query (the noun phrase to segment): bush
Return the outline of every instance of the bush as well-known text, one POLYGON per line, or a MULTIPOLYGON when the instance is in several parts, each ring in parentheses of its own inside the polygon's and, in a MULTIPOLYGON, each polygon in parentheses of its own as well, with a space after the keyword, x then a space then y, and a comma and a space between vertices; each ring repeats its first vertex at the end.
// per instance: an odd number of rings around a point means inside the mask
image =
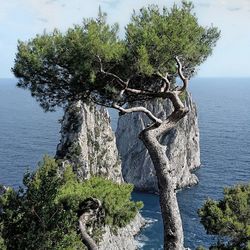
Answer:
POLYGON ((2 235, 2 226, 0 223, 0 249, 2 250, 6 250, 6 246, 4 242, 4 240, 1 235, 2 235))
POLYGON ((207 249, 202 246, 199 246, 195 249, 198 250, 205 250, 207 249))
POLYGON ((115 226, 122 227, 126 225, 134 218, 138 211, 143 206, 141 202, 135 202, 131 201, 131 193, 133 189, 133 185, 129 184, 119 184, 109 180, 99 177, 93 177, 83 183, 79 183, 72 172, 71 168, 67 168, 64 174, 65 183, 60 190, 56 201, 64 204, 68 207, 70 207, 76 211, 79 207, 80 203, 90 197, 99 199, 102 203, 105 211, 105 224, 117 227, 115 226))
POLYGON ((6 193, 1 197, 0 202, 3 208, 3 213, 1 217, 1 221, 3 225, 2 237, 4 238, 7 249, 65 249, 74 245, 78 245, 80 250, 83 246, 80 237, 76 234, 77 216, 70 210, 66 211, 61 204, 56 204, 54 201, 57 195, 58 190, 62 184, 62 180, 57 176, 57 165, 54 159, 52 159, 46 156, 40 164, 38 169, 34 174, 26 173, 23 180, 25 189, 21 188, 17 191, 13 189, 8 189, 6 193))
POLYGON ((93 178, 80 184, 76 179, 71 167, 67 167, 63 177, 59 177, 58 172, 58 165, 54 159, 45 156, 37 171, 34 174, 26 173, 23 180, 25 186, 17 191, 10 188, 0 198, 0 207, 4 208, 0 220, 0 225, 2 225, 2 235, 3 241, 0 237, 0 246, 6 244, 7 249, 30 249, 51 249, 55 250, 70 249, 85 249, 78 231, 78 218, 77 211, 79 208, 79 204, 87 198, 94 196, 102 201, 106 213, 105 222, 111 225, 122 226, 126 225, 136 214, 141 204, 135 203, 130 200, 130 194, 132 190, 132 186, 125 184, 120 185, 100 178, 93 178))
POLYGON ((249 250, 250 248, 250 183, 245 185, 238 185, 234 187, 224 189, 224 198, 219 201, 208 199, 203 206, 198 212, 201 219, 201 222, 207 231, 208 234, 218 235, 220 237, 217 246, 210 247, 210 249, 216 249, 249 250))

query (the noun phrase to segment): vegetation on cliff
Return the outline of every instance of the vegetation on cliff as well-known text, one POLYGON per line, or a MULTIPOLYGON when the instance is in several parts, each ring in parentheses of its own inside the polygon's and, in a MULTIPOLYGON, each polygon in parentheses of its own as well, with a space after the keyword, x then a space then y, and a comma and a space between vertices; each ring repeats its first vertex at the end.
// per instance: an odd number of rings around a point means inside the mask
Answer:
POLYGON ((206 201, 202 208, 199 209, 198 213, 201 219, 201 222, 205 228, 208 234, 218 235, 218 244, 215 246, 211 246, 210 249, 217 250, 217 249, 224 250, 250 250, 250 184, 242 185, 232 187, 224 189, 224 196, 222 200, 217 201, 210 199, 206 201))
POLYGON ((94 177, 82 183, 78 182, 70 167, 68 167, 62 176, 58 175, 58 165, 55 160, 46 155, 35 173, 28 173, 23 177, 24 187, 16 191, 12 188, 8 188, 5 194, 0 197, 0 206, 2 209, 0 220, 2 239, 0 237, 0 242, 1 250, 6 245, 7 249, 80 249, 84 249, 84 245, 81 238, 78 225, 79 217, 84 209, 84 202, 89 199, 98 199, 102 205, 102 217, 95 220, 93 224, 89 225, 90 234, 96 241, 100 240, 105 225, 110 225, 113 230, 126 225, 134 218, 138 211, 143 205, 139 202, 131 202, 131 196, 132 186, 127 184, 118 184, 100 177, 94 177))

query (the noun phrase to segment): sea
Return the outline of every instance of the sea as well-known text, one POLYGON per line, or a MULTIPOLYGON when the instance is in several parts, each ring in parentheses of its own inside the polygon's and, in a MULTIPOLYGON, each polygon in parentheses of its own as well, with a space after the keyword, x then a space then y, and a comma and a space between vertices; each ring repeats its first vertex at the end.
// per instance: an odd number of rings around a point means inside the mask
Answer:
MULTIPOLYGON (((194 78, 190 83, 189 89, 198 108, 198 115, 200 132, 201 166, 195 173, 199 179, 199 185, 178 191, 178 199, 184 228, 185 246, 194 249, 200 245, 207 247, 216 241, 216 236, 207 235, 198 217, 197 212, 207 198, 219 199, 223 197, 223 188, 241 183, 248 183, 250 179, 250 78, 194 78)), ((28 170, 34 170, 44 154, 54 155, 60 136, 60 125, 58 120, 62 118, 63 112, 60 108, 55 112, 44 112, 39 105, 30 95, 28 91, 17 88, 15 79, 0 79, 0 183, 17 188, 22 184, 23 174, 28 170)), ((159 204, 157 195, 133 192, 133 200, 141 200, 145 203, 141 214, 147 219, 148 224, 137 237, 140 249, 147 250, 154 250, 163 249, 163 229, 159 204)), ((112 126, 115 130, 117 120, 117 114, 111 110, 112 126)))

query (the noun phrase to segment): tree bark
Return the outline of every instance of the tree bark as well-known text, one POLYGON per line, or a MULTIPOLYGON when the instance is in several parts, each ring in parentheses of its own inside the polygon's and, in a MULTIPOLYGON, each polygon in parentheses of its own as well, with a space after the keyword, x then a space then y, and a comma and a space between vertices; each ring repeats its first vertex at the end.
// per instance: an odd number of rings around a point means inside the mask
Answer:
POLYGON ((184 250, 184 238, 181 217, 177 200, 176 193, 177 178, 172 174, 173 170, 169 164, 169 161, 166 155, 166 147, 160 144, 158 138, 162 135, 166 133, 177 124, 180 119, 188 112, 184 109, 181 111, 173 112, 171 116, 159 126, 147 128, 141 132, 139 137, 143 142, 147 149, 154 165, 156 171, 156 175, 158 180, 159 193, 160 205, 162 214, 164 229, 164 250, 184 250))
POLYGON ((163 83, 160 90, 156 91, 130 88, 129 85, 131 78, 126 81, 123 80, 118 76, 103 69, 101 58, 99 56, 100 68, 101 73, 108 75, 114 78, 121 88, 120 97, 122 97, 125 91, 128 95, 134 94, 142 95, 146 97, 166 99, 170 100, 173 106, 173 112, 163 121, 155 116, 151 111, 143 107, 124 108, 114 101, 112 107, 120 111, 122 114, 136 112, 144 112, 153 123, 151 126, 145 129, 140 133, 139 137, 143 142, 147 149, 154 165, 158 182, 160 202, 164 227, 164 250, 184 250, 184 239, 182 226, 182 222, 178 205, 176 194, 177 179, 174 175, 173 170, 169 164, 169 161, 166 155, 166 148, 160 144, 158 139, 172 128, 176 126, 179 121, 187 114, 188 110, 184 105, 179 96, 186 91, 189 82, 188 78, 184 76, 182 69, 182 65, 178 57, 175 57, 178 68, 178 74, 182 82, 182 87, 175 87, 174 89, 170 89, 171 84, 166 73, 164 77, 159 71, 155 74, 160 77, 163 83))
POLYGON ((94 240, 90 235, 87 230, 86 226, 88 223, 94 225, 94 223, 101 219, 103 211, 102 210, 102 206, 101 202, 97 199, 93 198, 88 198, 80 204, 80 208, 78 212, 79 218, 79 227, 81 234, 83 243, 87 246, 88 250, 98 250, 98 246, 94 240))
POLYGON ((81 233, 82 239, 85 245, 87 246, 88 250, 98 250, 98 246, 97 245, 90 235, 87 232, 86 226, 84 224, 81 220, 81 217, 79 220, 79 228, 81 233))

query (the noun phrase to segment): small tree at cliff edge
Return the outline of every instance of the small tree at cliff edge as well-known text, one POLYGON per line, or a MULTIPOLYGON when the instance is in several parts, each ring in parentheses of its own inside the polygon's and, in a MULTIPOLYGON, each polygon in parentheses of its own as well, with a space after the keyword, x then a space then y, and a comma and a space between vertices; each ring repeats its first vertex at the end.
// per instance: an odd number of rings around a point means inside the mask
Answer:
POLYGON ((224 197, 218 201, 212 199, 208 199, 198 211, 201 221, 207 232, 209 234, 218 236, 218 241, 217 245, 211 247, 208 249, 215 250, 249 250, 250 248, 250 183, 246 184, 242 184, 238 185, 232 187, 224 188, 224 197))
POLYGON ((164 226, 164 249, 184 249, 182 224, 176 197, 176 181, 172 174, 172 170, 165 152, 165 147, 159 143, 159 137, 167 133, 172 128, 187 114, 188 110, 184 105, 180 97, 186 91, 189 79, 194 73, 196 69, 211 53, 219 37, 219 31, 213 27, 205 28, 199 25, 191 3, 183 1, 181 7, 175 5, 170 9, 164 8, 160 10, 157 6, 153 5, 133 13, 130 23, 126 26, 125 39, 118 38, 118 27, 117 23, 111 26, 106 23, 106 15, 100 12, 96 20, 92 19, 84 20, 83 25, 76 25, 63 34, 57 30, 50 34, 44 33, 27 42, 18 42, 18 49, 13 70, 15 76, 19 78, 18 86, 29 90, 46 112, 52 110, 57 106, 65 106, 72 102, 79 101, 90 101, 94 103, 119 110, 121 115, 132 112, 143 112, 149 117, 151 124, 141 132, 139 136, 148 150, 156 171, 158 182, 161 208, 164 226), (164 121, 145 108, 136 104, 143 100, 170 99, 173 105, 173 111, 164 121), (178 75, 182 82, 180 87, 175 84, 175 80, 178 75))

